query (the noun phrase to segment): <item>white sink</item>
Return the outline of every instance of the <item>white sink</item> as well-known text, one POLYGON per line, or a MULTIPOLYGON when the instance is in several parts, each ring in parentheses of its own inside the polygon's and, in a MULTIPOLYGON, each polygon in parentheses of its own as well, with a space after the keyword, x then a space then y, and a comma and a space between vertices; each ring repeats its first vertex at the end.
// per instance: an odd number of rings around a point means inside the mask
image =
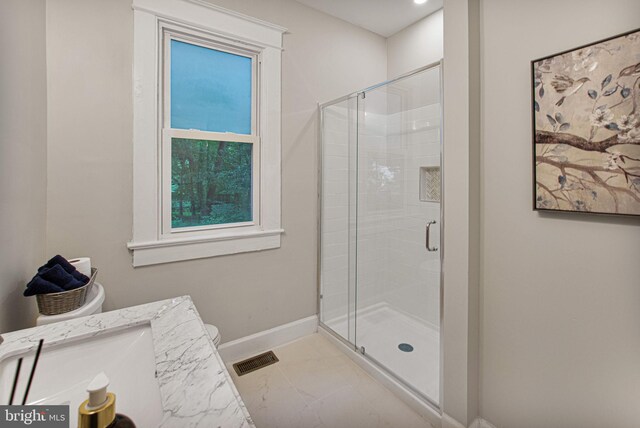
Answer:
MULTIPOLYGON (((87 398, 86 387, 98 373, 103 372, 110 378, 109 391, 116 393, 116 412, 128 415, 139 427, 150 427, 159 426, 163 416, 161 396, 156 375, 156 366, 151 328, 149 324, 143 324, 99 335, 95 337, 66 341, 43 349, 40 358, 28 398, 28 404, 41 405, 70 404, 70 427, 76 427, 78 406, 87 398)), ((23 358, 20 380, 14 400, 14 404, 21 404, 22 399, 35 354, 34 350, 9 356, 0 361, 0 404, 7 404, 9 399, 18 358, 23 358)))

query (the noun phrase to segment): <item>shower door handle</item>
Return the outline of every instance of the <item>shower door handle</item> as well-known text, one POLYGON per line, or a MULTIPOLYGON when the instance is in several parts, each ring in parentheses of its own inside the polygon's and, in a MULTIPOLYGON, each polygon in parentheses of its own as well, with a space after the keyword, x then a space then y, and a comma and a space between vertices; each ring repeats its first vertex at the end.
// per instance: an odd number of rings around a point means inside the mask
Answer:
POLYGON ((430 227, 434 224, 436 224, 436 221, 429 221, 426 226, 425 237, 425 246, 428 251, 433 252, 438 250, 438 248, 436 247, 430 247, 430 227))

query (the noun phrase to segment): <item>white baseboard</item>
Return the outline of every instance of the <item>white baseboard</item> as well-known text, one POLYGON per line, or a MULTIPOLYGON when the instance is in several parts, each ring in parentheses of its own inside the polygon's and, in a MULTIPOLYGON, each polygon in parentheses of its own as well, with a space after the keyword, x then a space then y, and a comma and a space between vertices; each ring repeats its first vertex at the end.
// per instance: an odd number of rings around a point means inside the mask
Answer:
POLYGON ((280 346, 316 332, 318 328, 318 317, 314 315, 261 332, 232 341, 221 344, 218 348, 219 353, 225 363, 234 363, 241 360, 269 350, 275 347, 280 346))
POLYGON ((476 418, 470 426, 469 428, 496 428, 494 425, 487 421, 479 417, 480 418, 476 418))
MULTIPOLYGON (((463 424, 458 421, 445 413, 442 416, 442 428, 466 428, 463 424)), ((478 416, 469 426, 469 428, 497 428, 493 424, 479 417, 478 416)))
POLYGON ((442 419, 442 423, 441 428, 465 428, 465 426, 461 423, 447 414, 443 412, 442 419))

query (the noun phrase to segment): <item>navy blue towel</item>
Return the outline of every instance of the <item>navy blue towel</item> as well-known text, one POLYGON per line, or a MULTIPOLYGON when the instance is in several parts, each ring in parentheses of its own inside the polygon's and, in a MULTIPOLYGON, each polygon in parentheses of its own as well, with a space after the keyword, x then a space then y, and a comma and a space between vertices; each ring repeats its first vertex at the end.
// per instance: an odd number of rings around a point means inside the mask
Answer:
POLYGON ((38 274, 41 278, 58 286, 67 291, 75 289, 81 287, 87 283, 85 283, 77 280, 70 274, 66 272, 64 268, 61 265, 57 264, 50 268, 41 270, 38 274))
POLYGON ((88 283, 90 279, 85 275, 76 270, 76 268, 68 262, 65 258, 60 255, 57 255, 52 258, 43 266, 38 269, 38 273, 46 269, 49 269, 56 265, 60 265, 64 270, 64 271, 73 276, 76 280, 81 281, 83 285, 88 283))
POLYGON ((36 275, 29 283, 23 294, 25 296, 32 296, 38 294, 43 294, 56 293, 66 291, 58 286, 48 281, 41 278, 40 276, 36 275))

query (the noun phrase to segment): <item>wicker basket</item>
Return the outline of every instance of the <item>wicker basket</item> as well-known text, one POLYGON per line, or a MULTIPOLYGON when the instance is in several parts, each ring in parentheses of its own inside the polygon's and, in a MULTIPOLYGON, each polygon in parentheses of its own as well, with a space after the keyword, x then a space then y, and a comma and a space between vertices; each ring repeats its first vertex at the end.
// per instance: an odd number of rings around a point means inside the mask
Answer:
POLYGON ((97 273, 97 269, 92 267, 90 281, 84 286, 68 291, 55 293, 41 294, 36 295, 37 303, 40 314, 47 315, 56 315, 72 311, 82 306, 86 302, 86 297, 94 283, 97 273))

